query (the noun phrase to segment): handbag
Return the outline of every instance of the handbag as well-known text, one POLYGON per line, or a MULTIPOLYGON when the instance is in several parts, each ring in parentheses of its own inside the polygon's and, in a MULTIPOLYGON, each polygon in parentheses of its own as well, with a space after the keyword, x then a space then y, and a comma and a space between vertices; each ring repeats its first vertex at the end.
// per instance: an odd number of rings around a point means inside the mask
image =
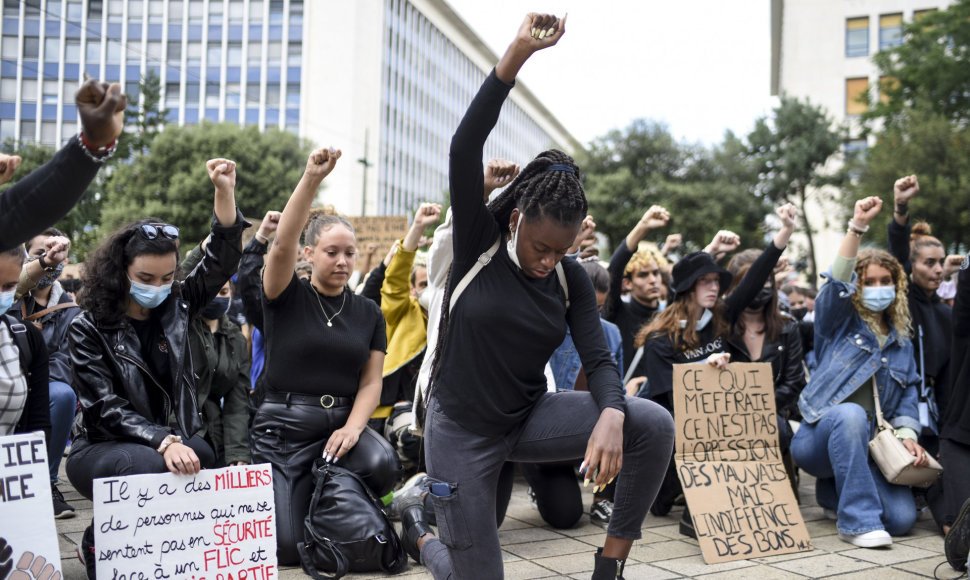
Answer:
POLYGON ((304 571, 316 580, 336 580, 351 572, 381 571, 391 574, 399 573, 407 567, 408 557, 379 499, 375 497, 360 477, 348 470, 328 463, 322 459, 316 459, 313 467, 314 489, 310 500, 309 511, 304 523, 304 541, 297 545, 304 571))
POLYGON ((884 419, 881 408, 877 386, 873 376, 873 390, 877 421, 877 432, 875 436, 869 443, 870 454, 876 464, 887 481, 894 484, 899 485, 918 487, 929 487, 942 473, 944 468, 928 453, 929 467, 915 467, 913 463, 915 459, 900 439, 896 435, 895 429, 884 419))

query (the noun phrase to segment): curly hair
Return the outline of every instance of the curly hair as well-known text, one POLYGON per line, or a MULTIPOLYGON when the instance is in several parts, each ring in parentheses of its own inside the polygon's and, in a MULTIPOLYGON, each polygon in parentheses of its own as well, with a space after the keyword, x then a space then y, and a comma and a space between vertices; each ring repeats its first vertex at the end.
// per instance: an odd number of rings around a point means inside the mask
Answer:
MULTIPOLYGON (((527 165, 513 181, 487 205, 501 231, 508 227, 514 209, 518 209, 528 222, 534 222, 546 217, 556 220, 559 224, 572 226, 580 224, 587 214, 588 206, 579 169, 572 157, 559 150, 551 149, 541 153, 527 165)), ((446 342, 450 320, 450 302, 454 281, 449 273, 444 286, 438 338, 431 371, 431 383, 426 401, 430 398, 440 366, 441 353, 446 342)))
MULTIPOLYGON (((78 304, 93 315, 96 323, 103 326, 116 324, 122 320, 126 313, 129 297, 129 282, 127 270, 136 257, 143 255, 165 255, 171 253, 177 255, 179 247, 178 240, 159 236, 154 239, 150 239, 140 233, 142 225, 160 223, 160 219, 149 217, 129 223, 113 233, 99 246, 85 262, 81 274, 82 285, 78 295, 78 304)), ((181 273, 177 270, 171 293, 178 295, 181 273)))
POLYGON ((900 263, 889 253, 883 250, 875 249, 866 249, 859 252, 854 272, 858 275, 858 291, 852 295, 853 305, 859 315, 874 333, 881 332, 881 321, 896 329, 901 339, 909 339, 912 335, 911 317, 908 305, 907 295, 908 287, 908 279, 900 263), (864 285, 866 269, 873 264, 880 266, 888 270, 891 274, 895 289, 895 299, 885 311, 875 312, 865 307, 862 301, 862 289, 864 285))
POLYGON ((629 278, 637 271, 643 268, 648 267, 651 262, 655 262, 660 270, 666 269, 669 265, 667 260, 659 251, 654 244, 648 244, 642 248, 637 250, 629 260, 624 269, 624 277, 629 278))

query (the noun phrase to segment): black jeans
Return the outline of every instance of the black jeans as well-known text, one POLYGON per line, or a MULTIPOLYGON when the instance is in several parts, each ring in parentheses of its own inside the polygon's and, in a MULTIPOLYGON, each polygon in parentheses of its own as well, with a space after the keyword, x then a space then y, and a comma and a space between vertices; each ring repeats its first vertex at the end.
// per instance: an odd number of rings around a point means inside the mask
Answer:
MULTIPOLYGON (((945 506, 941 524, 952 525, 963 504, 970 496, 970 447, 950 439, 941 438, 939 441, 940 461, 944 469, 942 477, 943 499, 945 506)), ((937 481, 933 486, 940 485, 937 481)))
POLYGON ((521 463, 520 469, 535 494, 537 508, 543 520, 551 526, 558 529, 567 529, 573 527, 584 514, 582 493, 575 469, 575 461, 558 463, 521 463))
MULTIPOLYGON (((66 472, 71 483, 86 499, 93 499, 93 479, 106 477, 168 472, 163 456, 149 446, 132 442, 115 441, 91 443, 80 437, 74 442, 66 464, 66 472)), ((203 468, 210 468, 214 465, 215 457, 213 450, 201 437, 195 436, 182 442, 194 450, 203 468)))
MULTIPOLYGON (((293 565, 300 562, 297 544, 304 540, 304 523, 313 489, 312 467, 314 460, 321 457, 324 445, 334 431, 344 426, 350 414, 351 406, 324 408, 319 406, 263 402, 257 411, 253 424, 251 441, 253 462, 272 464, 277 527, 277 557, 280 564, 293 565)), ((395 451, 385 439, 368 426, 361 434, 357 445, 337 463, 360 475, 376 495, 382 496, 391 491, 398 478, 400 467, 395 451)))
MULTIPOLYGON (((505 436, 487 437, 469 431, 443 413, 434 400, 430 400, 425 432, 425 448, 430 481, 449 483, 450 494, 442 497, 431 494, 441 537, 428 539, 422 546, 421 559, 436 579, 455 578, 480 578, 499 579, 503 577, 502 555, 495 518, 496 487, 500 471, 507 460, 523 462, 560 462, 580 459, 584 456, 589 438, 601 412, 589 392, 544 393, 529 417, 505 436)), ((674 442, 674 426, 670 413, 651 401, 626 397, 627 410, 623 425, 623 467, 617 481, 614 510, 607 534, 614 538, 634 540, 640 538, 643 519, 659 488, 674 442)))

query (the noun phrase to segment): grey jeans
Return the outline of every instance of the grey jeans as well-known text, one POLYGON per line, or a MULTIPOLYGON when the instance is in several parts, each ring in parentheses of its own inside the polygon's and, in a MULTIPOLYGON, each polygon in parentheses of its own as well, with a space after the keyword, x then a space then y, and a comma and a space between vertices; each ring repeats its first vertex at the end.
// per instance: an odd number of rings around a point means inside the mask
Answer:
MULTIPOLYGON (((504 461, 531 462, 558 462, 582 458, 600 412, 589 392, 544 393, 527 419, 505 436, 487 437, 469 431, 443 413, 434 400, 430 401, 425 431, 425 446, 427 469, 432 482, 447 483, 451 492, 444 496, 430 494, 435 508, 440 538, 429 539, 422 545, 421 560, 436 579, 499 579, 503 577, 502 555, 495 520, 496 484, 504 461)), ((607 532, 610 537, 633 540, 640 538, 642 523, 663 479, 674 444, 674 424, 669 412, 650 400, 626 397, 627 410, 623 430, 623 466, 617 481, 613 515, 607 532)))

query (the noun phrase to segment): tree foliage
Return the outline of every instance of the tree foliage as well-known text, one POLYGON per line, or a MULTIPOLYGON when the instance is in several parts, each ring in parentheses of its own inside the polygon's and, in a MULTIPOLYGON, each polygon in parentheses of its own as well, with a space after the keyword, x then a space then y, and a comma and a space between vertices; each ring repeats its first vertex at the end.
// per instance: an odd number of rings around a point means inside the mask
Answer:
POLYGON ((261 218, 267 210, 281 210, 301 177, 311 146, 291 133, 272 128, 261 134, 256 126, 241 127, 230 123, 216 124, 205 122, 199 125, 167 128, 153 140, 149 154, 137 155, 132 162, 115 168, 106 185, 106 201, 103 214, 103 229, 108 232, 132 220, 148 216, 153 216, 178 226, 185 243, 192 244, 199 242, 208 234, 212 217, 213 191, 205 166, 207 159, 219 157, 231 159, 237 162, 236 203, 246 217, 261 218))
POLYGON ((606 235, 614 247, 629 232, 650 205, 657 204, 666 207, 672 216, 667 228, 652 235, 649 240, 661 244, 667 234, 678 232, 684 236, 686 249, 698 249, 704 246, 719 229, 731 229, 740 235, 745 244, 760 246, 766 209, 762 199, 753 193, 756 175, 741 154, 743 148, 737 138, 728 133, 723 144, 712 149, 677 142, 664 125, 640 118, 623 130, 613 130, 591 144, 580 164, 585 176, 585 186, 591 213, 597 221, 597 230, 606 235))
POLYGON ((779 105, 773 109, 772 114, 758 119, 748 138, 749 155, 759 174, 757 188, 761 195, 776 206, 786 202, 792 203, 799 209, 808 243, 807 259, 809 280, 816 280, 818 271, 814 247, 814 227, 806 211, 810 194, 823 202, 831 200, 840 190, 823 186, 841 184, 844 173, 826 167, 827 163, 841 148, 843 130, 834 127, 833 121, 821 107, 792 97, 782 96, 779 105))
POLYGON ((127 95, 129 100, 125 112, 125 130, 119 138, 118 148, 114 159, 127 160, 136 154, 143 154, 149 150, 154 139, 163 129, 169 112, 167 108, 162 107, 161 94, 161 81, 155 70, 149 69, 139 82, 139 95, 127 95))

